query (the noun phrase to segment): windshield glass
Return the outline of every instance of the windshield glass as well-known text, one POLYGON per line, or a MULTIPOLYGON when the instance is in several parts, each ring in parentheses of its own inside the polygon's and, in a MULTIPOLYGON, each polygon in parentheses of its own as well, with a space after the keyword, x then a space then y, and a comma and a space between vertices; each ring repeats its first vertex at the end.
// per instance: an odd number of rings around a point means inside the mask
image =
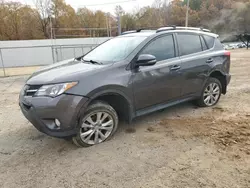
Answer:
POLYGON ((103 63, 105 64, 106 63, 123 60, 144 40, 147 38, 143 37, 139 36, 141 37, 119 37, 111 39, 108 41, 102 44, 94 49, 85 56, 83 58, 84 61, 90 61, 90 60, 103 63))

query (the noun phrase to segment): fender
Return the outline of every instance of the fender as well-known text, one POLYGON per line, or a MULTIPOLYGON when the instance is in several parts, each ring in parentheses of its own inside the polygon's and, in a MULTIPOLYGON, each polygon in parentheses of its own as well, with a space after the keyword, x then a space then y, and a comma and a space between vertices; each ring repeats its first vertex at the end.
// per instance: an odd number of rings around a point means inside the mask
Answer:
POLYGON ((219 72, 224 76, 226 76, 226 73, 222 72, 221 69, 216 69, 218 68, 214 69, 213 69, 209 72, 208 77, 213 73, 215 72, 219 72))
POLYGON ((106 86, 100 87, 91 92, 87 94, 87 96, 89 99, 85 105, 86 106, 87 106, 94 100, 99 97, 107 95, 118 95, 123 97, 127 102, 129 106, 129 122, 130 124, 132 120, 135 116, 135 112, 133 102, 133 97, 132 90, 130 91, 128 91, 128 89, 122 86, 114 85, 108 85, 110 86, 106 86))
MULTIPOLYGON (((226 77, 227 74, 223 72, 219 69, 215 68, 216 69, 212 69, 209 73, 205 75, 206 77, 206 78, 202 86, 203 89, 208 79, 213 73, 218 72, 223 76, 226 77)), ((226 92, 226 87, 228 86, 225 86, 227 85, 223 86, 223 82, 222 85, 224 92, 226 92)), ((202 93, 202 88, 201 91, 202 93)))

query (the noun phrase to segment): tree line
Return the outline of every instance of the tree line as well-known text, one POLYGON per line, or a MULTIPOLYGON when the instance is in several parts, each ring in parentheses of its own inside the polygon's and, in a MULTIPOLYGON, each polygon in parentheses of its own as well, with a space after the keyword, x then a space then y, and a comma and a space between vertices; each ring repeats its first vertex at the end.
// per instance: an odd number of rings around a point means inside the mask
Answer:
MULTIPOLYGON (((111 35, 114 36, 118 34, 117 25, 117 19, 119 15, 121 21, 122 31, 132 30, 140 28, 157 28, 162 26, 173 25, 184 26, 187 6, 187 0, 155 0, 152 6, 147 6, 131 12, 125 12, 121 6, 116 6, 114 15, 99 10, 93 11, 85 7, 76 10, 63 0, 34 0, 36 8, 16 2, 8 2, 0 0, 0 40, 17 40, 54 38, 81 37, 98 37, 111 35)), ((190 0, 189 21, 189 26, 198 27, 202 27, 210 29, 214 32, 221 34, 223 38, 227 39, 238 34, 245 33, 250 33, 250 0, 190 0)))

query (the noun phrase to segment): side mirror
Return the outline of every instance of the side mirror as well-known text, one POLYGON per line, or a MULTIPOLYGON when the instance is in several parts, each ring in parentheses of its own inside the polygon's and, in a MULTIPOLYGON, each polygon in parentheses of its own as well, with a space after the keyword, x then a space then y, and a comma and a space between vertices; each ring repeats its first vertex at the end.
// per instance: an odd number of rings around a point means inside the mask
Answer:
POLYGON ((136 67, 143 66, 150 66, 155 65, 157 61, 155 56, 148 54, 143 54, 139 55, 139 56, 136 62, 136 67))

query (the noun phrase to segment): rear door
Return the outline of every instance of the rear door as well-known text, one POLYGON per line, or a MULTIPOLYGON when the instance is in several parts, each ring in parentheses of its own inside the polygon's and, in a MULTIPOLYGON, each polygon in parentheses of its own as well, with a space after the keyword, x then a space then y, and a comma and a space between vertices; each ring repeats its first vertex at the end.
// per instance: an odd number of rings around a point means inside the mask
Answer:
POLYGON ((157 62, 154 66, 140 67, 133 71, 133 87, 136 110, 138 110, 178 98, 181 94, 181 89, 180 64, 180 60, 176 52, 176 41, 173 34, 168 34, 154 39, 147 44, 138 55, 143 54, 150 54, 156 56, 157 62))
MULTIPOLYGON (((181 63, 181 70, 183 77, 183 79, 182 96, 186 96, 196 94, 200 92, 206 79, 206 76, 211 69, 210 64, 213 60, 212 56, 212 52, 209 48, 207 43, 204 39, 203 36, 195 33, 186 32, 182 32, 177 34, 178 43, 180 55, 181 63)), ((211 40, 210 41, 210 47, 212 48, 211 44, 214 45, 214 38, 209 36, 211 40)))

